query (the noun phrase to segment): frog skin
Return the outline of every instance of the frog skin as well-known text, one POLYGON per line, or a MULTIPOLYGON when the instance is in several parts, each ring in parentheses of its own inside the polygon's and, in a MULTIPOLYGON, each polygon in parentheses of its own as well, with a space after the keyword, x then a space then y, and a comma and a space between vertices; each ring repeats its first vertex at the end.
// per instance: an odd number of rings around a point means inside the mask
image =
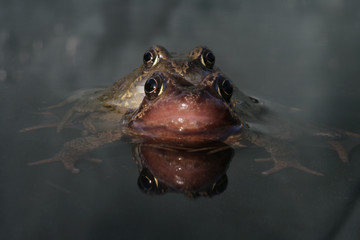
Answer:
MULTIPOLYGON (((330 131, 326 129, 318 129, 306 124, 298 124, 282 112, 290 112, 283 107, 272 105, 271 109, 265 102, 253 97, 248 96, 235 87, 231 81, 215 64, 215 56, 207 47, 196 47, 186 55, 176 54, 171 54, 164 48, 160 46, 153 46, 143 55, 143 64, 108 88, 83 90, 78 92, 63 102, 47 108, 53 110, 69 105, 72 105, 57 126, 57 130, 61 131, 63 127, 81 124, 87 135, 65 143, 61 151, 52 158, 30 163, 32 165, 56 161, 61 161, 67 169, 75 173, 80 172, 74 165, 76 161, 84 157, 85 153, 107 143, 111 143, 128 136, 133 141, 142 141, 142 139, 155 143, 163 143, 194 148, 212 144, 223 143, 238 147, 256 146, 265 148, 271 157, 264 159, 260 159, 256 161, 274 161, 274 167, 262 173, 266 175, 285 168, 292 167, 317 175, 322 174, 302 166, 294 157, 298 151, 297 140, 309 137, 320 137, 337 151, 341 160, 348 161, 346 149, 341 145, 340 140, 351 135, 357 139, 360 135, 337 131, 330 131)), ((42 127, 37 125, 34 129, 42 127)))
POLYGON ((233 156, 234 149, 224 144, 194 149, 177 146, 170 146, 159 144, 143 143, 134 145, 132 149, 133 157, 138 167, 139 171, 138 186, 143 192, 152 195, 164 194, 170 192, 176 192, 183 193, 190 198, 205 197, 211 197, 225 191, 227 184, 227 177, 226 172, 233 156))

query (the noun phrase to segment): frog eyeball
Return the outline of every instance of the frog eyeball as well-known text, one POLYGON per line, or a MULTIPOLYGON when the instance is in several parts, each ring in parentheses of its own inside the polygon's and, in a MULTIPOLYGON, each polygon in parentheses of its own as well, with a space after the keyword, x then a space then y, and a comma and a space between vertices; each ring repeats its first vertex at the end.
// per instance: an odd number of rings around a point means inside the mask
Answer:
POLYGON ((158 53, 153 49, 149 49, 151 50, 146 51, 143 56, 143 61, 146 68, 150 68, 154 66, 158 63, 159 59, 158 53))
POLYGON ((221 97, 225 99, 225 101, 229 102, 233 92, 233 88, 232 83, 227 79, 223 79, 223 78, 217 81, 218 87, 218 93, 221 97))
POLYGON ((147 193, 156 192, 158 188, 158 181, 145 167, 141 172, 138 179, 138 185, 141 190, 147 193))
POLYGON ((215 56, 210 50, 205 48, 202 53, 201 58, 201 62, 203 65, 204 66, 210 69, 212 69, 215 63, 215 56))
POLYGON ((159 74, 148 79, 145 83, 144 87, 144 91, 148 99, 152 100, 162 93, 163 87, 163 83, 162 78, 159 74))
POLYGON ((213 184, 211 189, 210 196, 222 193, 223 192, 224 192, 227 187, 228 183, 228 179, 226 174, 224 174, 218 181, 213 184))

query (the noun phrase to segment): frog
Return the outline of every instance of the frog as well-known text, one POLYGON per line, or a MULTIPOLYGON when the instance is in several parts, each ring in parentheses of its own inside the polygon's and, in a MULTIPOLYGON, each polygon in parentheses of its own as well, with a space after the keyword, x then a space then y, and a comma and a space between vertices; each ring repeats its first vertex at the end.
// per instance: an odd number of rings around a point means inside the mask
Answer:
MULTIPOLYGON (((326 128, 316 128, 311 124, 303 123, 299 124, 296 118, 290 116, 294 109, 272 104, 264 100, 246 94, 237 87, 215 63, 215 55, 209 48, 202 46, 196 47, 187 54, 170 53, 167 49, 158 45, 150 47, 144 54, 142 65, 107 88, 81 90, 58 104, 45 108, 51 110, 71 106, 56 126, 58 133, 65 127, 76 125, 83 129, 83 136, 66 142, 61 150, 51 158, 29 163, 33 165, 59 161, 63 163, 64 167, 74 173, 79 173, 79 169, 74 165, 77 161, 85 157, 86 153, 103 145, 121 140, 128 140, 132 142, 140 142, 145 140, 154 144, 164 144, 192 149, 212 145, 225 144, 240 148, 255 147, 265 148, 270 157, 254 159, 259 162, 272 161, 275 165, 270 169, 262 172, 263 175, 268 175, 287 168, 295 168, 308 173, 321 176, 321 173, 304 166, 294 157, 299 150, 297 142, 301 139, 308 138, 319 138, 337 152, 340 159, 344 162, 348 162, 348 150, 342 145, 341 140, 348 137, 359 139, 360 134, 326 128)), ((91 161, 99 162, 98 159, 86 158, 91 161)), ((37 126, 32 129, 42 128, 37 126)))
POLYGON ((220 194, 226 190, 228 179, 226 172, 229 166, 231 160, 234 155, 234 149, 227 145, 223 144, 194 149, 177 146, 172 146, 166 145, 143 142, 132 146, 132 152, 133 158, 138 167, 139 175, 137 183, 140 190, 149 195, 160 195, 172 192, 181 193, 190 198, 207 197, 211 197, 220 194))

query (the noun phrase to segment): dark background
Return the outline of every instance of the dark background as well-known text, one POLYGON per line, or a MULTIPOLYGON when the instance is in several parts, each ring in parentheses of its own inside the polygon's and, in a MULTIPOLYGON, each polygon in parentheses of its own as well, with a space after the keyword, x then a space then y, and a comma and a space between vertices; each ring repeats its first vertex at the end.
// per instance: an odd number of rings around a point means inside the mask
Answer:
POLYGON ((291 169, 266 177, 261 176, 260 172, 272 166, 264 163, 254 163, 253 158, 263 154, 253 150, 237 151, 228 171, 229 185, 224 193, 211 199, 191 200, 180 194, 169 194, 159 197, 150 197, 141 192, 136 185, 138 172, 128 145, 121 143, 97 150, 93 153, 105 161, 100 165, 84 162, 79 163, 82 172, 77 176, 67 172, 57 163, 28 168, 26 163, 50 157, 59 150, 64 142, 77 136, 79 132, 66 130, 59 134, 52 128, 24 134, 18 133, 19 129, 41 123, 42 117, 34 113, 41 107, 57 103, 77 89, 107 86, 141 64, 143 52, 154 44, 164 45, 170 51, 186 52, 198 45, 206 45, 215 52, 218 66, 245 92, 282 104, 305 109, 304 116, 323 124, 359 133, 360 107, 359 83, 360 71, 360 3, 356 1, 335 0, 223 1, 200 0, 192 1, 119 1, 112 0, 14 1, 0 0, 0 137, 0 239, 221 239, 359 239, 360 209, 359 195, 360 183, 359 148, 352 150, 350 164, 341 164, 334 151, 323 149, 310 152, 315 166, 324 173, 325 177, 317 177, 291 169))

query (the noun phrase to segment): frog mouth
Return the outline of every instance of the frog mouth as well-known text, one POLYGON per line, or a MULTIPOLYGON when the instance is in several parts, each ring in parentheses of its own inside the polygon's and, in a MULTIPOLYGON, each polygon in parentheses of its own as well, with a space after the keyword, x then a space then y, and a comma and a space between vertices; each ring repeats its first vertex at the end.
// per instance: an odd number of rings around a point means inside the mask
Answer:
POLYGON ((196 143, 219 142, 223 142, 230 136, 237 133, 242 129, 242 125, 224 126, 219 127, 211 129, 204 130, 200 129, 189 130, 177 129, 173 129, 163 126, 152 126, 142 125, 138 123, 134 123, 129 126, 131 130, 129 131, 131 135, 145 138, 154 140, 158 142, 174 143, 179 144, 184 144, 188 143, 191 144, 196 143))
POLYGON ((194 142, 199 142, 222 141, 231 135, 239 131, 242 127, 242 123, 233 112, 228 104, 221 99, 213 96, 210 92, 200 89, 193 90, 183 90, 182 93, 176 95, 176 91, 172 94, 166 95, 153 101, 145 100, 143 106, 132 118, 129 122, 128 127, 134 135, 147 137, 165 142, 168 141, 175 143, 194 142))
POLYGON ((131 121, 128 126, 132 135, 144 137, 160 142, 181 143, 191 143, 214 142, 224 141, 230 136, 241 131, 243 125, 236 121, 231 121, 231 122, 215 120, 206 116, 193 116, 194 117, 187 116, 176 117, 174 116, 160 119, 157 121, 143 123, 143 121, 131 121))

